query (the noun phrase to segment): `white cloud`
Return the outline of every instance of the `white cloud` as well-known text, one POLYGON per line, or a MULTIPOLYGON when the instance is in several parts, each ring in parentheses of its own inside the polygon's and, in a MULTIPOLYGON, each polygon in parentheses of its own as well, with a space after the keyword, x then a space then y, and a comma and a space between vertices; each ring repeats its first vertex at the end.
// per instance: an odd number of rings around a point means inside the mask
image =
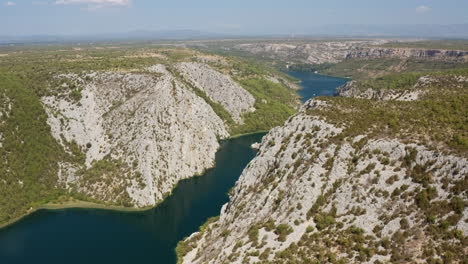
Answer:
POLYGON ((431 11, 432 9, 431 7, 423 5, 420 5, 422 6, 418 6, 416 9, 416 12, 421 14, 423 13, 427 13, 431 11))
POLYGON ((5 6, 16 6, 16 3, 14 2, 9 1, 5 3, 5 6))
POLYGON ((80 4, 99 5, 118 5, 123 6, 128 5, 130 4, 130 0, 58 0, 54 3, 59 4, 80 4))
POLYGON ((61 5, 69 5, 73 4, 82 5, 87 5, 86 9, 91 11, 107 7, 116 6, 126 6, 130 5, 130 0, 56 0, 54 4, 61 5))

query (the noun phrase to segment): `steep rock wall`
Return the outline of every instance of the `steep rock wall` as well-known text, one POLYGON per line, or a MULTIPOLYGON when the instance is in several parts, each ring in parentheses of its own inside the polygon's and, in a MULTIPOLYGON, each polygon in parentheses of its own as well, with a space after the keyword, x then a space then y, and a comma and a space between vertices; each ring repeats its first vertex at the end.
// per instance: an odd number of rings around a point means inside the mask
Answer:
MULTIPOLYGON (((257 156, 246 168, 230 194, 230 202, 223 206, 220 217, 209 222, 200 230, 178 245, 179 260, 184 263, 384 263, 438 261, 449 259, 460 262, 467 254, 465 242, 468 235, 467 183, 468 177, 468 160, 465 152, 451 152, 403 135, 387 134, 378 135, 379 126, 371 130, 364 130, 361 134, 349 133, 349 123, 332 122, 332 114, 325 118, 317 113, 326 109, 330 112, 339 107, 341 111, 357 111, 352 105, 364 100, 350 100, 349 104, 331 105, 325 100, 313 99, 306 103, 298 114, 290 118, 285 124, 270 131, 263 139, 257 156)), ((419 79, 416 90, 432 91, 431 83, 438 83, 442 87, 455 89, 446 92, 465 91, 465 76, 451 76, 425 77, 419 79)), ((355 90, 349 97, 367 98, 360 90, 355 90)), ((371 99, 385 100, 394 99, 379 95, 371 99)), ((419 96, 409 101, 419 100, 419 96)))
POLYGON ((439 60, 462 61, 466 61, 468 58, 468 51, 448 50, 427 49, 405 48, 376 48, 358 47, 346 54, 346 59, 357 58, 370 58, 389 57, 393 57, 405 59, 407 58, 428 59, 439 60))
POLYGON ((229 135, 223 122, 206 102, 173 76, 161 64, 150 68, 151 73, 91 73, 82 78, 76 75, 63 76, 84 87, 79 100, 72 100, 63 96, 44 97, 43 102, 48 111, 50 124, 54 137, 70 150, 74 143, 85 153, 85 169, 70 165, 64 164, 62 179, 67 186, 75 186, 78 190, 103 201, 115 201, 117 197, 128 194, 133 205, 140 206, 154 205, 182 179, 201 173, 214 165, 215 153, 219 147, 218 138, 225 138, 229 135), (81 174, 76 171, 92 170, 100 165, 99 161, 112 161, 120 166, 111 180, 105 178, 89 179, 86 172, 81 174), (115 188, 120 188, 117 194, 115 188))
POLYGON ((252 95, 238 84, 233 81, 230 77, 214 70, 207 65, 202 63, 188 62, 184 62, 176 65, 177 70, 181 73, 184 78, 197 88, 203 91, 214 101, 221 104, 231 115, 234 120, 238 123, 243 123, 242 118, 242 113, 255 111, 254 105, 255 99, 252 95))

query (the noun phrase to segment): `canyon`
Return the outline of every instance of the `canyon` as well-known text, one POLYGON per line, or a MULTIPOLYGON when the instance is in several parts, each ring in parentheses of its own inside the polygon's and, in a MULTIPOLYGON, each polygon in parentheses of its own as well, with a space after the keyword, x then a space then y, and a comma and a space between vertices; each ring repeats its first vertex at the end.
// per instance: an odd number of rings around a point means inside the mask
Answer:
POLYGON ((273 42, 267 41, 256 43, 245 43, 234 45, 232 49, 246 52, 260 56, 265 56, 275 60, 282 61, 291 65, 296 64, 313 64, 336 63, 346 60, 359 58, 370 59, 394 58, 403 59, 424 59, 444 61, 453 61, 466 62, 468 58, 468 51, 462 50, 433 49, 427 48, 403 48, 383 47, 383 45, 392 43, 392 41, 384 39, 369 40, 311 41, 303 43, 299 40, 290 39, 290 41, 282 42, 273 42))
MULTIPOLYGON (((298 112, 281 126, 273 129, 262 139, 257 156, 246 168, 230 194, 230 202, 223 206, 220 217, 207 222, 200 230, 179 244, 179 263, 310 263, 319 262, 342 263, 381 263, 405 261, 435 261, 449 258, 454 261, 462 261, 467 252, 464 239, 468 234, 468 212, 465 205, 468 171, 468 162, 465 151, 457 152, 453 145, 442 140, 430 132, 432 139, 428 141, 418 122, 430 122, 434 127, 437 116, 428 117, 424 105, 437 104, 439 95, 444 105, 457 97, 466 98, 468 85, 466 73, 436 74, 415 77, 411 86, 400 86, 390 89, 382 88, 384 83, 365 89, 365 81, 351 82, 341 88, 337 98, 321 97, 307 101, 298 112), (408 118, 409 111, 423 111, 422 115, 408 118), (376 112, 374 119, 369 112, 376 112)), ((439 132, 442 137, 450 137, 447 133, 439 132)))

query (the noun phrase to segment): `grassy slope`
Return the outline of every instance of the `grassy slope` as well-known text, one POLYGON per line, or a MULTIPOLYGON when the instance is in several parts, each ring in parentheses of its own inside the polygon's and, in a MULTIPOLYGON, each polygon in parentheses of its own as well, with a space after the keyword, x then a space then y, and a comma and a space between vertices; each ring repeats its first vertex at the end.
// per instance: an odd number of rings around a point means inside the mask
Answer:
POLYGON ((263 64, 248 59, 233 57, 226 57, 230 65, 210 65, 214 68, 221 72, 228 73, 238 83, 245 89, 253 95, 256 101, 254 106, 256 111, 249 113, 244 113, 243 118, 245 123, 242 125, 235 125, 231 120, 227 119, 232 137, 233 136, 263 131, 267 131, 276 126, 282 125, 290 116, 296 112, 294 107, 298 105, 298 97, 296 93, 282 84, 273 82, 265 79, 264 76, 272 75, 281 77, 290 82, 295 82, 295 79, 263 64))
POLYGON ((247 113, 243 115, 244 120, 244 124, 240 126, 233 126, 231 133, 234 135, 250 133, 261 131, 267 131, 276 126, 282 125, 291 115, 295 113, 295 109, 291 106, 294 96, 291 95, 291 90, 283 86, 264 79, 249 79, 239 82, 243 87, 253 95, 256 100, 254 107, 256 108, 256 112, 247 113))

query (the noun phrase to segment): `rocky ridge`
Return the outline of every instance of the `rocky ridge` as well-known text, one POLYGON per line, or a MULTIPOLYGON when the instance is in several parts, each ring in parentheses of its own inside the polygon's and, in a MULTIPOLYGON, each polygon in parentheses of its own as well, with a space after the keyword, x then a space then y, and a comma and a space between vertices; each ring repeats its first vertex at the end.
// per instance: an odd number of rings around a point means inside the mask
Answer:
POLYGON ((232 116, 237 123, 242 123, 241 114, 248 112, 256 111, 254 107, 255 99, 252 95, 238 84, 233 81, 230 77, 214 70, 204 63, 190 62, 183 62, 176 65, 176 69, 181 73, 184 78, 197 88, 203 91, 214 101, 221 104, 232 116))
POLYGON ((265 54, 273 58, 285 61, 298 61, 302 63, 318 64, 327 63, 336 63, 344 59, 347 55, 350 49, 357 47, 371 45, 377 45, 385 43, 385 40, 372 40, 368 41, 340 41, 318 42, 314 42, 302 44, 290 43, 249 43, 239 44, 233 47, 236 49, 249 52, 255 54, 265 54))
MULTIPOLYGON (((352 98, 340 98, 341 106, 319 98, 308 101, 297 115, 290 118, 283 126, 273 129, 263 138, 258 155, 246 168, 230 194, 230 202, 223 206, 220 217, 210 221, 197 232, 180 244, 178 250, 180 263, 389 263, 416 261, 462 261, 467 252, 468 218, 467 200, 468 160, 465 152, 452 152, 436 148, 436 144, 423 144, 421 140, 411 139, 395 133, 382 134, 383 127, 377 127, 373 130, 351 131, 352 125, 345 122, 332 122, 333 115, 326 117, 321 112, 335 112, 339 107, 342 112, 358 111, 350 105, 373 100, 352 97, 395 101, 398 97, 383 95, 378 96, 347 89, 342 92, 352 98), (344 105, 347 100, 350 106, 344 105)), ((431 87, 438 78, 432 76, 418 79, 419 89, 426 91, 423 96, 415 97, 405 104, 415 103, 429 95, 432 90, 424 90, 424 85, 431 87)), ((463 76, 450 76, 456 86, 465 97, 467 85, 463 76)), ((374 110, 366 106, 365 111, 374 110)))
MULTIPOLYGON (((229 136, 228 127, 205 100, 197 95, 184 81, 167 70, 166 66, 160 64, 148 68, 146 72, 138 73, 94 72, 81 76, 74 74, 67 74, 56 77, 67 80, 74 87, 84 87, 78 92, 64 93, 58 92, 56 96, 49 96, 41 98, 46 107, 53 135, 68 152, 84 152, 84 166, 71 162, 61 162, 60 182, 69 189, 84 193, 96 199, 108 202, 117 202, 140 207, 154 205, 165 197, 179 180, 201 173, 214 165, 215 154, 219 146, 218 140, 229 136)), ((226 87, 214 95, 228 106, 235 105, 238 111, 245 109, 251 110, 252 96, 228 77, 216 72, 205 65, 199 64, 198 74, 205 75, 202 83, 197 85, 209 94, 217 85, 226 87)), ((68 87, 58 87, 67 91, 73 90, 68 87)), ((236 120, 241 121, 239 111, 236 120)), ((192 76, 187 72, 187 77, 192 76)))
POLYGON ((0 225, 11 223, 29 213, 51 204, 63 206, 84 202, 101 207, 153 207, 167 196, 180 180, 200 174, 213 166, 220 139, 241 134, 267 130, 282 123, 295 112, 299 101, 290 84, 293 79, 273 69, 250 63, 241 58, 222 56, 190 49, 165 47, 91 46, 87 48, 41 49, 1 58, 1 63, 9 67, 0 69, 0 141, 1 163, 0 225), (176 65, 187 65, 187 71, 182 72, 176 65))
POLYGON ((425 59, 441 60, 450 61, 458 61, 462 62, 468 60, 468 51, 454 50, 421 49, 413 48, 379 48, 361 47, 357 47, 345 55, 345 59, 360 58, 373 58, 390 57, 394 57, 404 59, 412 58, 425 59))
POLYGON ((427 76, 422 76, 414 86, 409 89, 401 90, 392 90, 384 89, 378 90, 370 88, 363 90, 358 86, 356 81, 350 81, 338 89, 338 95, 344 97, 348 97, 364 99, 383 100, 413 101, 418 99, 424 95, 425 91, 417 88, 425 84, 429 81, 430 82, 431 78, 427 76))
POLYGON ((235 45, 234 49, 248 52, 254 54, 261 55, 285 62, 288 64, 311 64, 338 63, 342 61, 357 58, 363 59, 380 58, 416 59, 461 62, 466 62, 468 58, 468 51, 458 50, 429 49, 419 48, 388 48, 374 47, 390 42, 387 40, 378 40, 346 41, 322 41, 303 43, 292 41, 288 43, 276 43, 272 42, 264 43, 246 43, 235 45))

